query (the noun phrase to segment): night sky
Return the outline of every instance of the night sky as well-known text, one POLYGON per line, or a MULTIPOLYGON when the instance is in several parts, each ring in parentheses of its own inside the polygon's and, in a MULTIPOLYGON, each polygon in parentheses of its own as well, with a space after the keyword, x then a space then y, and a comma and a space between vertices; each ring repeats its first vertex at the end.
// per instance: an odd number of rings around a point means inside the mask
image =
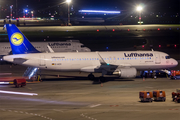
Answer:
MULTIPOLYGON (((87 9, 112 10, 124 10, 129 11, 127 10, 132 10, 136 7, 135 6, 141 3, 143 4, 147 11, 148 10, 154 10, 158 11, 167 10, 180 11, 180 0, 72 0, 73 7, 76 9, 87 9)), ((20 8, 23 7, 27 7, 35 10, 48 8, 46 7, 51 6, 56 6, 60 3, 61 3, 66 0, 17 0, 18 1, 18 5, 20 8)), ((15 2, 16 0, 1 0, 0 2, 1 5, 8 4, 14 4, 15 6, 15 2)), ((62 6, 66 4, 61 5, 62 6)))

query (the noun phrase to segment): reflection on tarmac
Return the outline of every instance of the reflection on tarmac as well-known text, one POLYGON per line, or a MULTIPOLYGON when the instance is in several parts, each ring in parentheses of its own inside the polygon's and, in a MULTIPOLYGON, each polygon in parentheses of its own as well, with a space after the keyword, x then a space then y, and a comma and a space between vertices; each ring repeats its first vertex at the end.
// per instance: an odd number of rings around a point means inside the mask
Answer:
POLYGON ((14 102, 17 101, 17 103, 21 101, 28 102, 30 104, 49 104, 64 105, 73 105, 82 106, 89 105, 89 103, 78 102, 74 102, 62 101, 58 101, 45 99, 39 98, 40 99, 34 98, 28 98, 24 97, 14 96, 8 95, 10 96, 5 95, 1 95, 1 98, 0 99, 3 100, 13 100, 14 102))
POLYGON ((33 93, 28 93, 18 92, 10 91, 6 91, 0 90, 0 93, 11 94, 26 95, 31 95, 29 96, 37 95, 39 94, 33 93))

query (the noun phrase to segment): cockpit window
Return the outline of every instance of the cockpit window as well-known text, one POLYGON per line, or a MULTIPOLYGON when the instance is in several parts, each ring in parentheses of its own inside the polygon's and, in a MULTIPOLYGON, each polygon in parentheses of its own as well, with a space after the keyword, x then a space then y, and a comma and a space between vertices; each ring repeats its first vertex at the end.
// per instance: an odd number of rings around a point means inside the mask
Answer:
POLYGON ((166 59, 170 59, 170 56, 165 56, 166 59))
POLYGON ((81 48, 86 47, 83 45, 81 45, 81 48))

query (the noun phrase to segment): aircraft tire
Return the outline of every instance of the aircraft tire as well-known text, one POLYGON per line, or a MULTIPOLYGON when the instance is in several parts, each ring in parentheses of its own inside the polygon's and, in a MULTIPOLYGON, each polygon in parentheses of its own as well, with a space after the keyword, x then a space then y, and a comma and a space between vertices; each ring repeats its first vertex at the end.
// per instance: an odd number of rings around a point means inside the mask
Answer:
POLYGON ((96 77, 92 74, 89 74, 88 77, 89 80, 94 80, 95 78, 96 77))

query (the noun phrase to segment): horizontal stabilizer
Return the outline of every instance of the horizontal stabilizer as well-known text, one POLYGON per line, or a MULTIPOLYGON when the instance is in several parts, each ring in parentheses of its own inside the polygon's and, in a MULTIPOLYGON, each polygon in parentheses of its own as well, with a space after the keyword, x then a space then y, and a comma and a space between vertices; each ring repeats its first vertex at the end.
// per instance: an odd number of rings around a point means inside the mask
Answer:
POLYGON ((21 58, 14 58, 13 61, 14 63, 21 64, 27 61, 29 59, 21 58))

